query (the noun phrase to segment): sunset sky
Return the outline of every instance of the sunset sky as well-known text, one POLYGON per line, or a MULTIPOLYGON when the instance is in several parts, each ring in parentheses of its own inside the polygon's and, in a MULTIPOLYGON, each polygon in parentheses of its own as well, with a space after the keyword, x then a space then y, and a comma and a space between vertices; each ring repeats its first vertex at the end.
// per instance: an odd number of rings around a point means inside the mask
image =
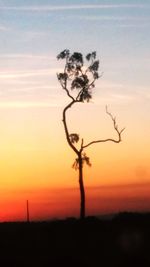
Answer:
POLYGON ((61 71, 63 64, 56 59, 57 54, 67 48, 72 52, 76 51, 85 54, 95 50, 100 61, 100 72, 104 74, 96 83, 91 102, 74 106, 69 112, 69 126, 70 132, 76 132, 87 141, 116 136, 110 119, 105 112, 105 104, 116 117, 120 128, 126 127, 120 144, 109 143, 93 145, 85 151, 91 160, 92 168, 84 168, 87 205, 87 214, 103 214, 127 210, 138 211, 150 210, 150 33, 150 0, 108 0, 0 0, 0 139, 0 221, 9 220, 26 220, 26 200, 29 200, 31 219, 59 218, 69 216, 78 216, 79 208, 78 173, 71 168, 75 155, 66 142, 62 121, 62 110, 69 100, 57 81, 56 73, 61 71))

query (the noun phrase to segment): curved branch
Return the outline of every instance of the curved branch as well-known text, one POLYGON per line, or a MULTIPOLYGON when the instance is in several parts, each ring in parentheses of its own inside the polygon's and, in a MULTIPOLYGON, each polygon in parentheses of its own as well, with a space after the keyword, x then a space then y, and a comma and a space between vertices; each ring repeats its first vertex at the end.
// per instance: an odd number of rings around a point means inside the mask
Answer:
POLYGON ((114 128, 117 133, 118 137, 118 139, 109 138, 105 139, 95 140, 97 141, 92 141, 86 145, 82 146, 82 149, 86 148, 93 144, 97 143, 108 142, 110 141, 116 143, 120 143, 121 141, 121 136, 122 132, 126 129, 124 128, 123 127, 120 131, 118 128, 118 126, 116 122, 116 118, 114 117, 113 116, 108 110, 107 105, 106 107, 106 112, 110 117, 113 122, 114 128))
POLYGON ((122 140, 119 139, 117 140, 109 138, 107 139, 102 139, 94 141, 91 142, 86 145, 83 146, 83 149, 93 144, 98 143, 111 141, 117 143, 118 143, 122 140))
POLYGON ((64 108, 63 113, 63 121, 62 119, 64 126, 65 132, 67 141, 69 145, 74 151, 78 156, 79 152, 75 146, 74 146, 70 140, 69 133, 66 120, 66 113, 68 109, 72 107, 73 104, 77 102, 78 101, 75 101, 74 99, 64 108))

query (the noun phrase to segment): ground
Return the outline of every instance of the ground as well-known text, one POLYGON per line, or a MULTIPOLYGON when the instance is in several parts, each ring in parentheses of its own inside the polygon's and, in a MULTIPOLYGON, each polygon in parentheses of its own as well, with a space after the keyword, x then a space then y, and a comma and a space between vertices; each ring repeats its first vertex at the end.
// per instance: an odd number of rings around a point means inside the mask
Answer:
POLYGON ((0 266, 18 267, 29 267, 68 266, 72 267, 77 266, 90 267, 99 266, 130 267, 139 266, 143 267, 150 266, 150 214, 138 214, 122 213, 109 220, 102 220, 95 217, 88 217, 83 221, 73 218, 69 218, 65 220, 61 220, 46 222, 16 223, 0 223, 0 266))

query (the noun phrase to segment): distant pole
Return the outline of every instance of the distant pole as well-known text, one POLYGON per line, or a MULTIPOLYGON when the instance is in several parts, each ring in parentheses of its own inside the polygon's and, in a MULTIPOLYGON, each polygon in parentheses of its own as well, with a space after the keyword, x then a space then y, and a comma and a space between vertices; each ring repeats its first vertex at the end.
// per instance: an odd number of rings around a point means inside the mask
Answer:
POLYGON ((26 203, 27 209, 27 222, 30 222, 29 215, 29 206, 28 199, 26 203))

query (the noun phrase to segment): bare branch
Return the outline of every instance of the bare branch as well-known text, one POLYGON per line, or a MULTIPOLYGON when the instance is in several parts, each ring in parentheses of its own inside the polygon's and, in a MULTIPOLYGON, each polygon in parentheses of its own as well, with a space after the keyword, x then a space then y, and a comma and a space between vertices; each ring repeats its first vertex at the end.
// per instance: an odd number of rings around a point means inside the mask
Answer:
POLYGON ((82 154, 83 149, 84 139, 82 137, 81 144, 80 151, 82 154))
POLYGON ((112 120, 114 125, 114 129, 115 129, 118 135, 119 139, 118 139, 120 143, 121 139, 121 134, 125 129, 126 128, 122 128, 120 131, 118 128, 118 126, 116 122, 116 117, 113 117, 111 113, 108 111, 108 107, 106 105, 106 112, 110 117, 112 120))
POLYGON ((114 128, 117 133, 118 137, 118 139, 109 138, 105 139, 102 139, 94 141, 89 142, 87 145, 82 146, 83 148, 83 149, 88 147, 93 144, 98 143, 107 142, 111 141, 109 142, 120 143, 121 141, 121 136, 122 132, 126 129, 124 128, 123 127, 120 131, 118 128, 118 126, 116 122, 116 118, 114 117, 113 116, 108 110, 107 105, 106 107, 106 112, 110 117, 113 122, 113 124, 114 128))

